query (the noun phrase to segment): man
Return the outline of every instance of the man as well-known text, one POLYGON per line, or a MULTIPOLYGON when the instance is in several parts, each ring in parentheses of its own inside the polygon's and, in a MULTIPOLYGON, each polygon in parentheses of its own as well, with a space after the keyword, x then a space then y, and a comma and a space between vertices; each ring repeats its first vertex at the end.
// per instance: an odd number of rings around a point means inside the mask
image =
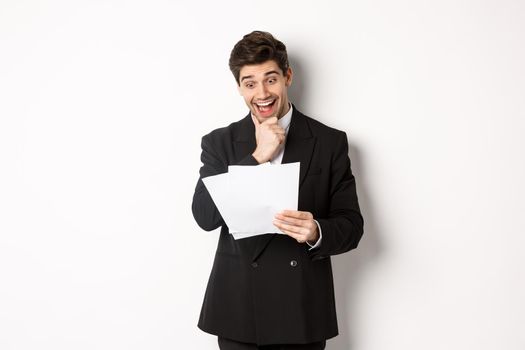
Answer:
POLYGON ((226 127, 215 130, 202 138, 202 166, 193 199, 192 208, 194 217, 201 228, 208 231, 221 227, 217 250, 206 292, 198 325, 203 331, 217 335, 220 349, 324 349, 326 340, 338 334, 330 256, 356 248, 363 232, 363 221, 358 204, 354 178, 351 171, 346 134, 303 115, 288 99, 287 91, 292 82, 293 72, 289 66, 285 45, 266 32, 255 31, 244 36, 232 49, 229 65, 238 85, 238 89, 250 111, 246 117, 226 127), (266 162, 274 164, 300 162, 298 210, 283 209, 275 218, 274 225, 286 234, 267 234, 244 239, 234 240, 203 183, 202 178, 227 172, 228 165, 255 166, 266 162))

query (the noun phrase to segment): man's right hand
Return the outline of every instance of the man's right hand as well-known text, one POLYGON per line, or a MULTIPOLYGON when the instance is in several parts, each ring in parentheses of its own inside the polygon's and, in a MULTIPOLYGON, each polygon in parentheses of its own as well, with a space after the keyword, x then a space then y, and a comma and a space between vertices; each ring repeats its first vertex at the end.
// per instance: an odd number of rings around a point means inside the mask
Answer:
POLYGON ((270 161, 278 152, 281 145, 284 145, 285 139, 285 130, 279 126, 277 117, 270 118, 261 123, 252 115, 252 119, 254 123, 255 127, 256 141, 257 145, 256 149, 252 155, 258 162, 260 164, 270 161))

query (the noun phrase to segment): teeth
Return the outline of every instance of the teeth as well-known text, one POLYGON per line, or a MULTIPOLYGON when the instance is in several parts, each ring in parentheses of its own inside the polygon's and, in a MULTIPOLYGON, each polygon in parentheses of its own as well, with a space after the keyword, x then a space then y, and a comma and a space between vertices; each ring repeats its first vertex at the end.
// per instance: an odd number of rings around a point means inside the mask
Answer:
POLYGON ((274 100, 270 100, 272 101, 262 102, 257 102, 256 104, 259 106, 264 107, 262 106, 267 106, 274 102, 274 100))

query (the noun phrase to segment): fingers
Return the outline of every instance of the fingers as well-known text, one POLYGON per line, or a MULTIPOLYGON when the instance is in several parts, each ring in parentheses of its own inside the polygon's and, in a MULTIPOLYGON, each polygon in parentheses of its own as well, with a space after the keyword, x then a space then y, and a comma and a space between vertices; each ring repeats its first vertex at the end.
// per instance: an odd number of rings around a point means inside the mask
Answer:
POLYGON ((261 123, 259 121, 252 113, 251 116, 251 117, 254 124, 256 128, 262 125, 268 125, 277 124, 278 122, 278 118, 276 117, 272 117, 265 120, 261 123))
POLYGON ((276 124, 277 125, 272 125, 269 127, 271 131, 273 131, 275 133, 283 135, 285 134, 285 130, 283 128, 276 124))
POLYGON ((298 225, 302 225, 304 222, 304 220, 303 219, 299 219, 293 218, 289 216, 288 217, 280 214, 276 214, 275 217, 282 222, 292 224, 298 226, 298 225))
POLYGON ((297 242, 302 243, 306 242, 307 240, 308 234, 308 230, 303 228, 291 225, 286 224, 275 220, 273 224, 277 227, 285 234, 296 240, 297 242))
POLYGON ((294 239, 299 243, 305 243, 307 240, 305 236, 300 234, 297 234, 293 232, 286 230, 280 230, 284 233, 294 239))
POLYGON ((285 130, 277 124, 260 124, 257 128, 257 134, 261 136, 258 137, 264 137, 268 139, 269 141, 268 137, 272 138, 275 137, 279 143, 280 145, 284 141, 286 134, 285 130))
POLYGON ((276 117, 272 117, 267 119, 262 123, 260 124, 277 124, 278 120, 278 118, 276 117))
POLYGON ((313 219, 313 215, 310 212, 293 210, 284 210, 280 213, 276 215, 281 215, 286 218, 285 221, 289 221, 286 219, 290 218, 294 218, 298 219, 305 220, 313 219))
POLYGON ((286 136, 284 130, 282 131, 278 130, 274 131, 272 129, 272 131, 274 134, 274 136, 277 140, 279 144, 283 144, 285 140, 286 136))
POLYGON ((314 220, 311 212, 291 210, 285 210, 280 213, 276 214, 273 224, 282 231, 282 232, 301 243, 318 238, 317 229, 317 225, 314 220))
POLYGON ((265 130, 271 131, 276 133, 280 133, 284 134, 285 132, 285 130, 278 124, 264 124, 264 123, 259 125, 259 130, 265 130))
POLYGON ((252 114, 252 119, 255 126, 255 135, 257 147, 253 154, 256 160, 260 163, 270 161, 279 150, 279 147, 285 143, 286 137, 286 132, 278 123, 278 119, 274 117, 265 120, 261 124, 252 114))
POLYGON ((291 232, 292 233, 302 235, 307 235, 310 231, 308 228, 287 223, 274 220, 273 224, 279 228, 279 229, 291 232))
POLYGON ((313 219, 304 220, 302 219, 297 219, 289 217, 285 217, 278 214, 275 216, 277 220, 274 220, 274 225, 278 226, 279 228, 283 228, 291 231, 296 233, 300 233, 308 235, 312 232, 316 230, 317 225, 313 219))

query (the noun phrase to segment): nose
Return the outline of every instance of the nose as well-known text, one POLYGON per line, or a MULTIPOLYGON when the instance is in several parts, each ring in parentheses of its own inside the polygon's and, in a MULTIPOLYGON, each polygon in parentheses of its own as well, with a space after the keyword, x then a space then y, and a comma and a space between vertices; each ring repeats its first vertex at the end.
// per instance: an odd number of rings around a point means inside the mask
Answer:
POLYGON ((259 99, 264 99, 267 97, 269 97, 269 93, 266 84, 259 84, 257 89, 256 96, 259 99))

